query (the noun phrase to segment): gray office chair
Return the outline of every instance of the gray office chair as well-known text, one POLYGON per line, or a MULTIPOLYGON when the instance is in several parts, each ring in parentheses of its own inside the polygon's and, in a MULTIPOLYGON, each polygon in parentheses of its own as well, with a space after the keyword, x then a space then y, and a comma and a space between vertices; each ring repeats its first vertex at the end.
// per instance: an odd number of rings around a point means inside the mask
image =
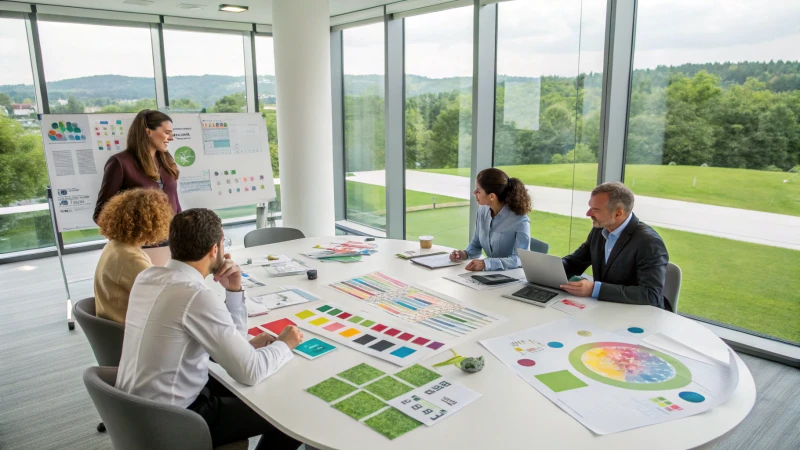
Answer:
POLYGON ((180 448, 195 449, 212 449, 212 439, 207 423, 199 414, 185 408, 164 404, 130 395, 114 387, 118 367, 90 367, 84 372, 83 379, 87 390, 99 414, 107 426, 113 447, 117 450, 158 449, 168 450, 180 448))
POLYGON ((663 290, 663 295, 669 302, 673 313, 678 313, 678 303, 681 286, 682 276, 682 270, 675 264, 670 261, 667 265, 666 271, 665 282, 663 290))
POLYGON ((535 252, 546 254, 549 252, 549 244, 534 238, 530 238, 530 246, 529 250, 535 252))
POLYGON ((104 366, 118 366, 121 356, 124 333, 124 325, 118 323, 107 319, 96 317, 95 297, 89 297, 76 302, 74 306, 74 316, 86 335, 98 364, 104 366))
MULTIPOLYGON (((96 306, 94 296, 77 301, 73 308, 73 315, 86 335, 98 364, 104 366, 118 366, 121 356, 124 333, 124 326, 116 322, 96 316, 96 306)), ((97 431, 102 433, 107 429, 102 421, 96 426, 97 431)))
POLYGON ((304 238, 305 236, 301 231, 293 228, 281 227, 274 227, 272 228, 265 228, 257 229, 247 233, 244 238, 244 244, 245 248, 287 241, 304 238))

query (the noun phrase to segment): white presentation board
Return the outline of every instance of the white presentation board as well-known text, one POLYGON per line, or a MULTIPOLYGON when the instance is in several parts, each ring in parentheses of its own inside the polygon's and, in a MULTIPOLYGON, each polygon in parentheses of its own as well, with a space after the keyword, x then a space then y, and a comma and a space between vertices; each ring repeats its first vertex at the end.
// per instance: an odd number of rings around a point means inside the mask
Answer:
MULTIPOLYGON (((257 113, 238 113, 234 114, 172 114, 174 138, 168 148, 179 167, 178 194, 183 209, 202 207, 214 209, 272 201, 276 198, 265 120, 257 113)), ((50 183, 53 191, 56 216, 59 232, 97 227, 92 218, 106 163, 109 157, 125 149, 130 123, 136 114, 64 114, 60 115, 44 115, 42 119, 42 134, 50 183)))

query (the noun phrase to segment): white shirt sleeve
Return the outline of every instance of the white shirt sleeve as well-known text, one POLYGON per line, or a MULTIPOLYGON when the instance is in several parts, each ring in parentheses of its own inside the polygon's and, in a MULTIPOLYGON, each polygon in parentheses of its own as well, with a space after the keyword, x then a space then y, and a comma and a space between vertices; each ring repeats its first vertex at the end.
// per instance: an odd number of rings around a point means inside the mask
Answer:
POLYGON ((226 297, 225 304, 229 312, 238 331, 244 336, 246 336, 247 330, 247 313, 245 301, 244 291, 237 292, 227 291, 226 289, 226 297))
MULTIPOLYGON (((203 290, 198 292, 190 302, 184 315, 183 322, 187 333, 205 348, 211 357, 226 370, 235 381, 248 385, 254 385, 271 375, 292 358, 293 354, 285 343, 277 341, 268 346, 258 349, 252 347, 234 322, 234 315, 241 317, 241 312, 234 307, 235 313, 230 310, 232 304, 237 302, 232 296, 239 296, 238 302, 244 310, 244 302, 243 293, 227 293, 228 300, 232 303, 224 307, 218 296, 211 290, 203 290)), ((246 310, 242 321, 246 322, 246 310)))

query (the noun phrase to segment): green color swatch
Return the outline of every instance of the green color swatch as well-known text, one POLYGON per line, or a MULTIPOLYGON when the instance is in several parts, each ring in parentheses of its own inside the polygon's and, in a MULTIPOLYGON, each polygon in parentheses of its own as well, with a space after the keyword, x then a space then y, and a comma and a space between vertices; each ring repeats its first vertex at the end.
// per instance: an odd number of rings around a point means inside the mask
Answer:
POLYGON ((364 389, 372 393, 385 400, 391 400, 414 389, 390 376, 386 376, 364 387, 364 389))
POLYGON ((307 392, 318 397, 327 402, 331 402, 344 396, 356 390, 356 388, 346 383, 334 378, 330 378, 307 389, 307 392))
POLYGON ((327 314, 335 316, 339 314, 343 311, 341 310, 336 308, 327 312, 329 313, 327 314))
POLYGON ((359 420, 377 411, 386 406, 383 402, 368 393, 363 391, 359 391, 354 395, 347 398, 331 406, 357 420, 359 420))
POLYGON ((394 408, 391 408, 363 422, 371 428, 391 440, 396 438, 422 425, 423 424, 406 415, 394 408))
POLYGON ((318 308, 316 309, 319 311, 324 312, 330 310, 332 307, 328 305, 325 305, 318 308))
POLYGON ((358 323, 362 321, 363 319, 363 318, 359 316, 355 316, 351 318, 350 317, 349 322, 355 323, 358 323))
POLYGON ((362 363, 338 374, 339 377, 360 386, 385 374, 383 372, 377 369, 364 363, 362 363))
POLYGON ((419 365, 414 365, 395 374, 394 376, 407 382, 417 387, 420 387, 436 379, 440 378, 441 375, 431 370, 419 365))
POLYGON ((560 392, 580 388, 588 385, 567 370, 563 370, 561 371, 552 372, 534 376, 540 381, 555 392, 560 392))
POLYGON ((369 320, 367 320, 363 322, 362 321, 361 325, 368 328, 374 325, 376 322, 369 320))

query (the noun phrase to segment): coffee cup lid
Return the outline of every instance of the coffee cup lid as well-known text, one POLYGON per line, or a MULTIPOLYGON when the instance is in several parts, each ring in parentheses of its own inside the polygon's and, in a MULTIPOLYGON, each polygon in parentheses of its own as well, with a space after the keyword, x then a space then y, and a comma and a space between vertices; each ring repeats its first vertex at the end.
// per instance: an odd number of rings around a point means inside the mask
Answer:
POLYGON ((419 236, 419 240, 432 240, 435 238, 431 235, 427 235, 423 236, 419 236))

